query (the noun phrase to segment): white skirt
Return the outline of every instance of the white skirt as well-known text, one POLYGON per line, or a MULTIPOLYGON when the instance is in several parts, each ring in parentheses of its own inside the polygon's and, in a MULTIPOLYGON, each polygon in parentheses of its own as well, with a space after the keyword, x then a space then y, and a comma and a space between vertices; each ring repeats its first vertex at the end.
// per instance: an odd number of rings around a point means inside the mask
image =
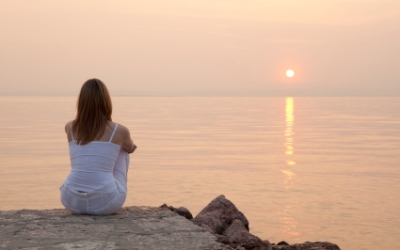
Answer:
POLYGON ((126 192, 117 188, 110 192, 109 187, 104 187, 104 191, 108 192, 102 192, 102 190, 95 190, 97 191, 92 193, 88 193, 72 190, 64 185, 60 187, 61 197, 61 202, 64 206, 66 208, 74 214, 104 215, 109 215, 114 213, 121 209, 125 201, 126 197, 126 192))

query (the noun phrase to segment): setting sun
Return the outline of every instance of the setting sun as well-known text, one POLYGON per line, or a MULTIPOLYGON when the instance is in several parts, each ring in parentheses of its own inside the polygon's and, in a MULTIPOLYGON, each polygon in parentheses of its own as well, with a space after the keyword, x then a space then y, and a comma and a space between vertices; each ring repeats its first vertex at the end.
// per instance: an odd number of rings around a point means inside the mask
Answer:
POLYGON ((294 76, 295 72, 291 69, 288 69, 286 72, 286 76, 290 78, 294 76))

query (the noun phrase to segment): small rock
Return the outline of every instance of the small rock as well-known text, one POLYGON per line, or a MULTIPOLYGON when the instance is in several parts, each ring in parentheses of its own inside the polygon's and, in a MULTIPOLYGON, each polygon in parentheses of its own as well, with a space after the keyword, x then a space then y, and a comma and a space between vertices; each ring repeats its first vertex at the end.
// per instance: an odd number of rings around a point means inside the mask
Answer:
POLYGON ((191 213, 187 208, 183 207, 175 208, 173 206, 169 206, 166 204, 164 204, 160 206, 160 208, 165 209, 167 209, 176 213, 186 218, 187 219, 193 219, 193 217, 191 213))
POLYGON ((335 244, 327 242, 306 242, 301 244, 285 245, 279 245, 275 246, 274 245, 272 249, 277 250, 340 250, 340 248, 335 244))
POLYGON ((160 206, 159 207, 163 209, 167 209, 173 211, 173 207, 171 206, 166 205, 168 204, 164 204, 160 206))
POLYGON ((281 242, 277 243, 277 245, 290 245, 285 241, 279 241, 281 242))
POLYGON ((158 206, 163 209, 167 209, 171 211, 174 211, 176 209, 172 206, 168 206, 167 204, 162 204, 164 205, 158 206))
POLYGON ((267 240, 263 240, 263 244, 264 242, 268 247, 269 250, 272 250, 272 244, 267 240))
POLYGON ((178 214, 184 217, 189 220, 192 219, 193 219, 193 217, 191 213, 187 208, 183 207, 180 207, 173 210, 173 211, 178 214))

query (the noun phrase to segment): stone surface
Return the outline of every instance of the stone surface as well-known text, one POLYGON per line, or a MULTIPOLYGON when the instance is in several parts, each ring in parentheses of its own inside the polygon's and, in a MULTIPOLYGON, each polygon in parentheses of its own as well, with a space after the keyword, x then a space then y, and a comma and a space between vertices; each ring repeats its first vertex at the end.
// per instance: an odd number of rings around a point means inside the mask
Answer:
POLYGON ((185 218, 165 209, 146 207, 127 207, 122 209, 114 215, 106 216, 73 215, 65 209, 43 210, 30 210, 4 211, 0 212, 0 249, 30 249, 40 250, 44 249, 65 250, 69 249, 102 250, 113 250, 130 249, 134 250, 149 249, 183 249, 233 250, 232 248, 217 242, 215 237, 205 229, 197 226, 185 218))
POLYGON ((222 235, 225 230, 231 225, 233 221, 237 219, 241 221, 247 230, 249 230, 249 223, 247 219, 242 212, 240 212, 232 202, 226 199, 224 195, 220 195, 209 203, 192 221, 197 225, 202 226, 207 226, 204 228, 209 228, 213 233, 217 234, 222 235))
POLYGON ((275 250, 340 250, 340 248, 335 244, 327 242, 306 242, 301 244, 285 245, 272 245, 272 249, 275 250))
POLYGON ((0 249, 48 250, 68 250, 72 249, 91 250, 121 250, 125 249, 140 250, 144 249, 159 250, 195 250, 199 249, 210 250, 341 250, 337 245, 326 242, 308 242, 290 245, 283 241, 277 244, 270 244, 268 240, 263 241, 249 232, 249 223, 245 216, 225 196, 220 195, 202 210, 194 219, 190 220, 191 212, 184 207, 176 208, 165 204, 159 208, 149 207, 125 207, 113 215, 105 216, 73 215, 65 209, 43 210, 0 211, 0 249))

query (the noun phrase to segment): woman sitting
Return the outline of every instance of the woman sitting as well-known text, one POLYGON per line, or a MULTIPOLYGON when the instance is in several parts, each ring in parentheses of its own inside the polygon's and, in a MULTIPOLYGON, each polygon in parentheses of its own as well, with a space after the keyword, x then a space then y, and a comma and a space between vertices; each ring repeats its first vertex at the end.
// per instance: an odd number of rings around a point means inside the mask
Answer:
POLYGON ((103 82, 97 79, 90 79, 83 84, 79 96, 77 106, 77 114, 75 120, 67 123, 65 129, 68 138, 71 167, 71 171, 64 183, 60 188, 61 196, 61 203, 69 210, 75 214, 106 215, 113 214, 121 208, 125 201, 127 193, 127 175, 130 159, 128 154, 134 152, 136 147, 131 138, 129 130, 121 124, 114 123, 111 118, 112 110, 112 105, 109 93, 103 82))

